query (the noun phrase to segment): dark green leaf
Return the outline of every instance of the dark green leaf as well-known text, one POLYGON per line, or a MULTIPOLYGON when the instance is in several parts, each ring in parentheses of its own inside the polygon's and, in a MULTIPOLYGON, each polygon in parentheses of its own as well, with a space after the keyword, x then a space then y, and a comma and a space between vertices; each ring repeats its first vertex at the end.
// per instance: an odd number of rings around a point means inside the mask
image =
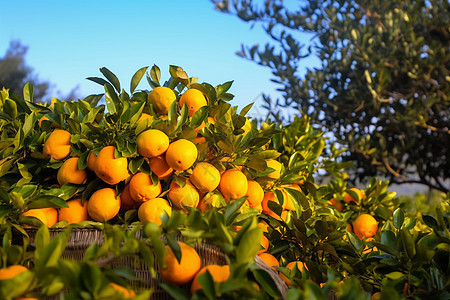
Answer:
POLYGON ((24 87, 23 90, 23 99, 26 101, 33 102, 33 98, 34 92, 33 84, 27 82, 24 87))
POLYGON ((100 68, 100 72, 105 76, 114 87, 119 94, 121 90, 119 79, 118 81, 118 79, 115 74, 113 74, 110 70, 105 67, 101 67, 103 68, 100 68))
MULTIPOLYGON (((130 87, 130 92, 133 93, 144 75, 148 68, 148 66, 140 69, 134 74, 131 80, 130 87)), ((153 71, 153 68, 152 69, 153 71)))
POLYGON ((208 298, 209 299, 214 299, 215 297, 215 288, 214 281, 211 275, 208 270, 207 271, 201 274, 197 277, 198 282, 202 288, 202 289, 204 293, 208 298))
POLYGON ((271 297, 276 298, 280 296, 278 289, 274 281, 270 275, 265 271, 260 269, 253 269, 252 272, 255 278, 262 287, 271 297))
POLYGON ((402 227, 404 220, 404 214, 401 208, 397 208, 394 212, 393 219, 393 224, 395 228, 400 229, 402 227))

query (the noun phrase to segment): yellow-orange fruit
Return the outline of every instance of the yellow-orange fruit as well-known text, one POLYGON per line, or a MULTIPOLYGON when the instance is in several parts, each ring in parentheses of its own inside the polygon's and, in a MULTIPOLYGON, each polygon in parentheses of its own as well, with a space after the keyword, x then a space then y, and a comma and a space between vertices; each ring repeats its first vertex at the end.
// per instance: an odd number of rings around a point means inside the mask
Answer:
POLYGON ((189 117, 192 117, 193 115, 199 108, 207 105, 207 101, 205 97, 202 92, 196 89, 188 89, 187 91, 182 94, 179 100, 179 104, 180 108, 182 108, 186 102, 186 104, 189 110, 189 114, 188 112, 189 117))
POLYGON ((67 203, 69 207, 68 208, 62 207, 59 212, 58 218, 58 222, 63 221, 67 221, 69 225, 70 224, 77 223, 84 221, 89 221, 90 219, 87 208, 87 200, 82 206, 82 200, 79 198, 67 201, 67 203))
MULTIPOLYGON (((355 200, 348 192, 344 197, 344 202, 347 202, 345 203, 349 204, 352 202, 356 204, 357 205, 359 205, 359 203, 356 198, 355 200)), ((365 197, 365 192, 356 188, 351 188, 349 189, 359 195, 359 200, 364 200, 366 196, 365 197)))
POLYGON ((246 193, 247 199, 249 206, 254 208, 260 212, 262 212, 262 206, 261 204, 264 197, 264 191, 261 186, 258 182, 252 180, 248 180, 248 188, 246 193))
POLYGON ((373 237, 377 232, 378 228, 378 223, 374 217, 368 214, 362 214, 352 223, 354 232, 360 239, 373 237))
POLYGON ((175 99, 176 101, 176 96, 174 92, 170 88, 166 87, 157 87, 151 91, 148 95, 147 102, 152 105, 156 113, 160 114, 167 115, 169 109, 171 104, 175 99))
POLYGON ((137 150, 139 154, 145 157, 155 157, 164 154, 169 146, 169 139, 167 135, 163 132, 159 130, 155 129, 149 129, 139 134, 136 140, 137 150))
POLYGON ((125 211, 133 209, 136 209, 139 205, 131 196, 129 184, 127 184, 124 188, 120 196, 121 202, 121 208, 124 212, 125 211))
POLYGON ((70 138, 71 140, 71 135, 68 131, 59 129, 55 129, 44 143, 43 150, 44 155, 50 156, 52 158, 56 160, 61 160, 65 158, 69 155, 71 146, 70 138))
MULTIPOLYGON (((292 197, 287 190, 283 190, 283 192, 285 195, 286 206, 285 207, 286 210, 295 210, 295 207, 290 198, 291 197, 292 197)), ((286 188, 289 188, 297 190, 301 192, 302 191, 299 185, 295 183, 294 183, 290 185, 286 188)))
POLYGON ((42 208, 42 209, 46 216, 47 222, 47 227, 51 227, 57 223, 58 221, 58 212, 56 208, 49 207, 47 208, 42 208))
POLYGON ((202 289, 201 285, 198 281, 198 276, 208 271, 213 279, 213 281, 218 283, 227 281, 230 275, 230 269, 229 265, 225 265, 221 266, 217 265, 207 265, 198 271, 193 280, 191 286, 191 293, 193 293, 198 290, 202 289))
POLYGON ((81 184, 85 181, 87 177, 87 173, 85 169, 78 169, 78 163, 79 157, 71 157, 66 160, 59 169, 57 173, 57 180, 60 185, 64 185, 66 183, 81 184))
POLYGON ((123 298, 126 299, 130 299, 136 297, 136 294, 133 290, 129 289, 128 289, 120 285, 110 282, 109 285, 115 290, 119 293, 120 293, 123 298))
POLYGON ((212 191, 217 188, 220 182, 221 176, 219 171, 212 165, 208 163, 204 162, 199 162, 195 167, 190 177, 190 181, 194 184, 199 191, 207 193, 212 191))
POLYGON ((111 188, 103 188, 93 193, 90 198, 87 205, 88 212, 91 218, 95 221, 102 222, 106 222, 114 218, 118 214, 120 207, 121 202, 120 197, 116 197, 116 191, 111 188))
MULTIPOLYGON (((298 270, 302 272, 303 272, 304 267, 307 271, 308 269, 305 263, 300 261, 293 261, 289 263, 288 263, 286 267, 288 269, 292 272, 293 268, 294 270, 295 265, 297 265, 298 270)), ((282 280, 289 286, 292 286, 292 281, 281 272, 279 272, 279 275, 282 280)))
POLYGON ((183 209, 183 206, 194 207, 198 206, 200 196, 194 185, 187 179, 184 187, 179 186, 173 179, 169 187, 169 191, 168 196, 172 203, 177 207, 183 209))
POLYGON ((162 198, 155 198, 147 201, 141 204, 139 208, 138 213, 139 220, 143 223, 152 222, 158 225, 162 224, 161 218, 164 214, 165 211, 171 217, 172 209, 168 201, 162 198))
POLYGON ((162 191, 161 185, 159 181, 155 186, 150 176, 142 172, 138 172, 132 177, 129 183, 129 188, 130 194, 134 201, 139 203, 144 202, 157 197, 162 191))
POLYGON ((160 180, 163 180, 168 178, 173 174, 174 170, 167 163, 164 155, 161 156, 153 157, 149 159, 149 165, 152 172, 157 175, 160 180))
POLYGON ((344 208, 344 206, 341 202, 336 200, 333 198, 331 198, 328 203, 336 208, 337 211, 342 212, 344 208))
POLYGON ((279 179, 281 174, 281 170, 282 164, 276 160, 274 159, 268 159, 266 162, 268 167, 273 169, 275 170, 266 176, 270 178, 273 179, 279 179))
MULTIPOLYGON (((262 203, 262 212, 267 215, 269 215, 273 217, 278 220, 281 220, 279 216, 269 208, 268 203, 270 201, 272 201, 276 203, 280 203, 279 202, 277 198, 274 193, 275 192, 270 191, 265 193, 264 196, 262 203)), ((283 201, 282 209, 283 208, 284 210, 286 203, 286 201, 283 201)))
POLYGON ((275 267, 279 267, 279 263, 277 259, 272 255, 266 252, 265 252, 258 255, 264 262, 265 263, 275 271, 276 271, 275 267))
POLYGON ((48 224, 47 215, 45 214, 45 210, 42 208, 38 208, 36 209, 30 209, 26 211, 21 215, 23 216, 30 217, 34 217, 40 220, 45 226, 49 227, 48 224))
POLYGON ((269 242, 268 238, 264 235, 262 235, 261 243, 259 244, 264 248, 260 250, 257 253, 258 255, 264 253, 268 251, 269 243, 269 242))
POLYGON ((221 207, 224 201, 224 199, 220 192, 216 191, 216 192, 207 194, 203 197, 201 199, 198 204, 197 208, 201 210, 203 213, 207 211, 212 207, 221 207))
POLYGON ((160 271, 161 277, 164 282, 172 283, 177 285, 181 285, 190 282, 201 268, 201 261, 199 256, 196 250, 190 246, 182 242, 178 242, 181 250, 181 259, 179 263, 177 259, 170 247, 166 245, 166 255, 164 259, 165 264, 167 268, 161 268, 160 271))
POLYGON ((28 270, 29 269, 21 265, 11 265, 11 266, 3 268, 0 269, 0 280, 2 280, 11 279, 20 274, 28 270))
POLYGON ((175 170, 179 171, 183 171, 188 169, 193 165, 197 158, 198 152, 197 148, 194 143, 188 140, 184 139, 179 139, 179 140, 172 142, 169 146, 166 152, 165 158, 168 165, 175 170))
POLYGON ((248 188, 248 181, 246 176, 240 171, 236 169, 230 169, 222 173, 219 185, 219 189, 222 194, 227 201, 231 199, 237 199, 245 196, 247 192, 248 188))
POLYGON ((129 176, 128 167, 128 162, 126 157, 114 158, 115 148, 114 146, 107 146, 102 149, 99 153, 95 161, 94 169, 97 176, 105 182, 111 185, 114 185, 124 180, 129 176))
POLYGON ((97 156, 94 151, 91 151, 88 156, 87 163, 87 167, 90 171, 95 172, 95 163, 97 156))

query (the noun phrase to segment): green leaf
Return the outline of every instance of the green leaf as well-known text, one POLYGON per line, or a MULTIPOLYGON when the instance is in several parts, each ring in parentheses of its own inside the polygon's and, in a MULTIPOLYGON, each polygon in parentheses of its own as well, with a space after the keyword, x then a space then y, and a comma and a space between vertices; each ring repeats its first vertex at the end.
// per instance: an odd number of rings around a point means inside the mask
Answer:
POLYGON ((103 68, 100 68, 100 72, 105 76, 114 87, 119 94, 121 90, 120 86, 120 83, 118 79, 115 74, 113 74, 110 70, 105 67, 101 67, 103 68))
MULTIPOLYGON (((103 86, 106 84, 109 84, 108 81, 104 80, 103 78, 93 77, 90 77, 86 78, 86 79, 94 82, 103 86)), ((89 99, 85 101, 91 102, 89 100, 89 99)))
POLYGON ((393 219, 393 224, 395 228, 400 229, 402 227, 404 220, 404 214, 401 208, 397 208, 394 212, 393 219))
POLYGON ((31 209, 39 208, 52 207, 64 207, 68 208, 69 207, 66 201, 59 197, 54 196, 50 195, 39 195, 35 197, 28 203, 28 208, 31 209))
POLYGON ((195 112, 191 118, 190 127, 195 128, 196 128, 202 124, 204 122, 208 115, 209 110, 209 106, 205 106, 201 107, 195 112))
POLYGON ((422 219, 425 224, 431 228, 435 230, 440 230, 437 220, 433 217, 429 215, 422 215, 422 219))
POLYGON ((180 82, 187 87, 189 87, 190 83, 190 82, 189 78, 187 74, 182 68, 178 66, 170 65, 169 68, 169 72, 172 77, 180 82))
POLYGON ((254 104, 254 102, 253 102, 249 104, 243 108, 239 114, 242 116, 246 116, 247 114, 253 106, 254 104))
POLYGON ((150 76, 153 81, 159 84, 160 84, 161 74, 159 67, 155 65, 153 65, 150 71, 150 76))
MULTIPOLYGON (((131 80, 130 87, 130 92, 133 93, 144 75, 148 68, 148 66, 140 69, 134 74, 131 80)), ((153 68, 152 69, 153 71, 153 68)))
POLYGON ((18 115, 17 106, 16 102, 10 99, 6 99, 3 108, 4 112, 9 115, 12 119, 15 119, 17 116, 18 115))
POLYGON ((100 291, 102 283, 101 278, 102 280, 102 272, 99 267, 91 263, 84 263, 81 267, 81 274, 83 274, 80 279, 81 279, 84 285, 87 289, 89 291, 94 295, 95 295, 100 291))
POLYGON ((177 259, 177 260, 180 264, 182 256, 182 255, 180 246, 174 237, 170 235, 168 235, 167 238, 167 242, 170 248, 177 259))
POLYGON ((262 229, 263 228, 259 227, 248 230, 243 234, 239 244, 236 251, 237 259, 237 263, 246 263, 252 260, 257 253, 261 248, 260 244, 262 237, 262 229))
POLYGON ((197 279, 204 293, 207 297, 209 299, 214 299, 215 297, 215 288, 214 281, 209 271, 207 270, 203 273, 198 276, 197 279))
POLYGON ((27 82, 24 87, 23 90, 23 97, 25 101, 33 102, 33 98, 34 92, 33 84, 27 82))
POLYGON ((348 238, 351 243, 355 248, 358 252, 362 252, 364 247, 364 245, 362 241, 356 236, 356 234, 348 232, 346 232, 346 234, 348 238))
POLYGON ((224 215, 225 225, 229 226, 230 225, 232 224, 237 215, 237 213, 240 208, 244 203, 245 202, 247 197, 242 197, 231 202, 227 207, 224 215))
POLYGON ((117 113, 117 107, 120 102, 120 100, 118 96, 111 85, 108 83, 107 82, 104 86, 105 90, 105 100, 108 111, 110 114, 114 114, 117 113))
POLYGON ((413 258, 416 253, 415 244, 414 240, 410 233, 406 230, 402 229, 400 229, 400 237, 404 248, 409 258, 413 258))
POLYGON ((185 293, 183 289, 182 289, 178 286, 172 284, 164 283, 159 283, 160 287, 164 289, 173 299, 185 300, 189 300, 189 298, 185 293))
POLYGON ((260 285, 270 296, 274 298, 279 298, 280 294, 276 285, 274 281, 270 275, 265 271, 260 269, 253 269, 252 272, 255 278, 260 285))

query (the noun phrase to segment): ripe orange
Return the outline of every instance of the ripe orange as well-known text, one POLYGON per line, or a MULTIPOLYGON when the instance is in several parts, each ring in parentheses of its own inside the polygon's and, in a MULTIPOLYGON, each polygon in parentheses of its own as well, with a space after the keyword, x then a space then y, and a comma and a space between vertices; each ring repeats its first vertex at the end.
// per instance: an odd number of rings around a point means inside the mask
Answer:
POLYGON ((82 206, 82 200, 79 198, 67 201, 68 206, 70 206, 68 208, 62 207, 59 212, 58 221, 66 221, 69 223, 67 224, 78 223, 84 221, 89 221, 90 219, 87 208, 87 200, 82 206))
POLYGON ((30 217, 34 217, 40 220, 45 226, 49 227, 48 224, 47 216, 43 208, 38 208, 36 209, 30 209, 26 211, 21 215, 23 216, 30 217))
MULTIPOLYGON (((203 123, 199 126, 193 129, 197 132, 198 132, 202 129, 206 127, 206 123, 205 122, 201 122, 203 123)), ((215 122, 214 118, 210 117, 207 118, 207 123, 215 124, 215 122)))
POLYGON ((381 292, 376 292, 371 296, 370 300, 381 300, 381 292))
POLYGON ((163 180, 168 178, 172 175, 174 171, 167 163, 164 155, 161 156, 153 157, 149 159, 149 165, 152 172, 157 175, 160 180, 163 180))
POLYGON ((152 105, 156 113, 161 114, 167 115, 169 109, 171 104, 175 99, 176 101, 176 96, 174 92, 170 88, 166 87, 157 87, 151 91, 148 95, 147 102, 152 105))
POLYGON ((224 197, 227 201, 231 199, 237 199, 242 197, 246 195, 248 188, 248 181, 246 176, 240 171, 236 169, 230 169, 222 173, 219 185, 219 189, 224 197))
POLYGON ((331 205, 335 207, 337 211, 342 212, 344 208, 344 206, 341 202, 336 200, 333 198, 332 198, 327 202, 331 205))
POLYGON ((156 185, 154 185, 150 176, 142 172, 138 172, 132 177, 129 183, 129 188, 130 194, 134 201, 140 203, 157 197, 162 191, 161 185, 159 181, 156 185))
POLYGON ((89 154, 87 161, 87 167, 90 171, 95 172, 95 163, 97 156, 94 151, 91 151, 89 154))
POLYGON ((49 207, 47 208, 42 208, 42 209, 46 216, 47 222, 47 227, 51 227, 57 223, 58 221, 58 212, 56 208, 49 207))
POLYGON ((155 198, 147 201, 141 204, 139 208, 138 213, 139 220, 143 223, 152 222, 158 225, 162 225, 161 216, 166 212, 170 216, 172 212, 172 209, 168 201, 162 198, 155 198))
MULTIPOLYGON (((285 207, 286 210, 295 210, 295 207, 290 198, 293 196, 289 194, 288 191, 284 190, 283 191, 283 192, 285 195, 286 206, 285 207)), ((302 191, 299 185, 295 183, 292 184, 287 187, 288 188, 297 190, 301 192, 302 191)))
MULTIPOLYGON (((349 204, 352 202, 356 204, 357 205, 359 205, 359 203, 356 198, 355 200, 348 192, 344 197, 344 202, 347 202, 345 203, 349 204)), ((363 190, 360 190, 356 188, 352 188, 349 190, 353 191, 359 195, 359 199, 362 200, 366 199, 365 198, 365 194, 363 190)))
POLYGON ((355 234, 361 239, 363 239, 363 237, 370 238, 374 236, 377 232, 378 228, 378 223, 374 217, 368 214, 361 214, 353 223, 353 229, 355 234))
POLYGON ((2 280, 11 279, 20 274, 28 270, 29 269, 21 265, 10 265, 12 266, 1 268, 0 271, 0 280, 2 280))
POLYGON ((66 160, 59 169, 57 173, 57 180, 60 185, 64 185, 66 183, 78 184, 82 184, 86 180, 87 176, 86 170, 78 168, 78 164, 79 158, 77 157, 71 157, 66 160))
POLYGON ((217 191, 218 192, 210 193, 206 194, 199 202, 197 208, 201 210, 203 213, 207 211, 212 207, 221 207, 224 202, 224 199, 222 195, 217 191))
POLYGON ((245 195, 247 196, 247 200, 250 206, 254 208, 260 212, 262 212, 262 208, 261 204, 264 197, 264 191, 261 186, 258 182, 252 180, 248 180, 248 187, 247 191, 245 195))
POLYGON ((136 294, 133 290, 129 289, 128 289, 120 285, 110 282, 109 285, 115 290, 119 293, 120 293, 123 298, 126 299, 130 299, 136 297, 136 294))
POLYGON ((257 253, 258 255, 262 253, 264 253, 268 251, 269 243, 269 242, 268 238, 264 235, 262 235, 261 243, 259 244, 264 248, 260 250, 257 253))
POLYGON ((261 258, 264 262, 265 263, 275 271, 277 270, 273 267, 279 267, 279 263, 277 259, 272 255, 268 253, 264 252, 265 253, 258 254, 259 258, 261 258))
MULTIPOLYGON (((297 265, 298 270, 302 272, 303 272, 304 267, 307 271, 308 269, 305 263, 300 261, 292 261, 286 265, 286 268, 290 270, 290 276, 291 278, 293 274, 292 270, 294 269, 295 265, 297 265)), ((292 281, 281 272, 279 272, 279 275, 282 280, 289 286, 292 286, 292 281)))
POLYGON ((179 139, 179 140, 172 142, 169 146, 166 152, 165 158, 168 165, 175 170, 179 171, 183 171, 188 169, 193 165, 197 158, 198 153, 196 145, 192 142, 188 140, 184 139, 179 139))
POLYGON ((274 159, 268 159, 267 161, 266 159, 267 167, 274 169, 275 170, 266 176, 272 179, 279 179, 281 174, 281 170, 282 164, 276 160, 274 159))
POLYGON ((200 257, 195 249, 188 245, 183 242, 178 242, 181 250, 181 259, 179 263, 170 247, 166 245, 166 254, 164 260, 166 268, 161 268, 160 271, 161 277, 164 282, 172 283, 177 285, 181 285, 190 282, 201 268, 201 262, 200 257))
POLYGON ((187 179, 184 187, 180 187, 173 179, 169 187, 169 191, 168 196, 172 203, 177 207, 183 209, 183 206, 196 207, 198 206, 200 196, 194 185, 187 179))
POLYGON ((56 160, 61 160, 65 158, 69 155, 71 146, 70 138, 71 140, 71 135, 68 131, 59 129, 55 129, 44 143, 43 150, 44 155, 50 156, 52 158, 56 160))
MULTIPOLYGON (((273 201, 274 202, 279 203, 277 198, 274 193, 275 192, 270 191, 265 193, 264 196, 262 203, 262 213, 273 217, 278 220, 281 220, 279 216, 269 208, 268 203, 269 201, 273 201)), ((284 199, 282 207, 284 210, 286 203, 285 199, 284 198, 283 201, 284 199)))
POLYGON ((121 202, 120 197, 116 197, 116 191, 111 188, 104 188, 99 190, 98 190, 92 194, 88 202, 87 207, 88 212, 91 218, 95 221, 101 222, 105 222, 110 220, 114 218, 118 213, 120 209, 121 202))
POLYGON ((128 169, 128 162, 126 157, 114 158, 115 148, 114 146, 107 146, 102 149, 98 154, 95 164, 94 169, 97 176, 105 182, 111 185, 114 185, 124 180, 129 176, 128 169))
POLYGON ((190 177, 190 181, 194 184, 199 191, 207 193, 212 191, 217 188, 220 182, 221 176, 219 171, 212 165, 208 163, 204 162, 199 162, 195 167, 190 177))
POLYGON ((161 155, 166 151, 169 146, 169 139, 167 135, 163 132, 159 130, 155 129, 149 129, 139 134, 136 140, 137 150, 139 154, 145 157, 155 157, 161 155))
POLYGON ((207 101, 206 98, 202 92, 196 89, 188 89, 187 91, 182 94, 179 100, 179 105, 181 109, 184 105, 185 102, 188 107, 189 111, 188 115, 192 118, 193 115, 199 108, 207 105, 207 101))
POLYGON ((230 269, 229 265, 225 265, 221 266, 217 265, 207 265, 198 271, 193 280, 191 286, 191 292, 192 294, 196 291, 203 288, 202 287, 201 285, 198 281, 198 276, 208 271, 213 279, 213 281, 218 283, 227 281, 230 275, 230 269))
POLYGON ((262 221, 260 221, 257 225, 258 227, 262 227, 263 229, 263 233, 267 233, 269 232, 268 227, 269 229, 269 225, 266 223, 262 221))
POLYGON ((120 196, 121 202, 121 208, 124 212, 125 211, 137 208, 139 204, 136 202, 135 202, 130 193, 130 188, 128 183, 124 188, 120 196))

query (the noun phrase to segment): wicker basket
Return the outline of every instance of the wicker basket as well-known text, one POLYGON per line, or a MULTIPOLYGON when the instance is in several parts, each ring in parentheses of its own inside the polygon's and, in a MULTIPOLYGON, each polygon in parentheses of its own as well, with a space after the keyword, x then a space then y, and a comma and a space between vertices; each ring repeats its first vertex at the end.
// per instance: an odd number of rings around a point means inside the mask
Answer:
MULTIPOLYGON (((135 273, 137 280, 130 282, 131 287, 136 290, 151 288, 153 289, 152 299, 164 300, 173 298, 158 286, 161 281, 161 278, 156 279, 152 278, 145 262, 137 255, 128 255, 130 256, 120 257, 115 259, 110 262, 110 267, 115 267, 124 266, 129 268, 135 273)), ((86 250, 92 243, 96 242, 101 246, 103 243, 103 231, 97 229, 79 228, 73 228, 65 249, 60 257, 65 259, 81 261, 86 250)), ((203 243, 199 244, 195 243, 194 247, 201 259, 201 266, 203 267, 210 264, 223 265, 227 264, 226 257, 220 248, 214 245, 203 243)), ((287 287, 283 280, 278 276, 277 272, 274 271, 256 255, 255 261, 259 267, 267 271, 274 280, 284 300, 286 296, 287 287)), ((34 245, 34 240, 37 230, 33 229, 29 229, 30 243, 34 245)), ((56 229, 50 229, 50 238, 54 237, 65 229, 54 228, 56 229)), ((180 287, 186 291, 190 291, 190 283, 180 287)), ((137 239, 142 237, 142 231, 138 230, 136 234, 137 239)), ((49 297, 46 299, 59 299, 59 295, 55 297, 49 297)), ((158 272, 159 266, 155 260, 155 267, 158 272)), ((176 238, 181 239, 181 235, 176 238)))

